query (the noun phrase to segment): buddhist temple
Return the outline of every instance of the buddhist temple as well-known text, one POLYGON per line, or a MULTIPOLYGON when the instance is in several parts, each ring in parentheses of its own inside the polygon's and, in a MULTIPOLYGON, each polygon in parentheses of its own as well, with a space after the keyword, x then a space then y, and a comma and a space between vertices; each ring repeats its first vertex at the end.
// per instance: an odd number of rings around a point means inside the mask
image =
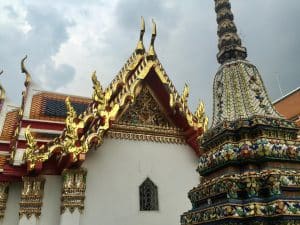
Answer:
POLYGON ((200 149, 204 152, 199 158, 197 170, 201 178, 198 186, 189 191, 188 196, 192 204, 192 209, 182 214, 181 219, 181 225, 197 225, 201 224, 210 225, 220 224, 225 225, 293 225, 300 224, 300 151, 299 142, 296 141, 298 129, 292 121, 283 118, 274 108, 268 96, 260 74, 256 67, 247 60, 247 51, 237 33, 229 0, 215 0, 215 10, 217 14, 218 31, 217 32, 219 40, 218 45, 219 50, 217 57, 220 66, 214 78, 213 93, 213 118, 212 125, 199 140, 200 149))
POLYGON ((179 224, 179 214, 190 205, 185 193, 198 182, 198 176, 193 172, 200 154, 198 139, 206 129, 208 121, 204 111, 204 106, 201 102, 196 112, 192 113, 188 107, 189 86, 185 86, 181 95, 177 91, 159 60, 154 45, 157 33, 155 21, 152 22, 151 42, 147 51, 142 40, 145 32, 145 23, 142 17, 138 44, 121 70, 107 87, 103 88, 95 72, 91 72, 91 83, 93 90, 92 98, 86 98, 41 90, 34 82, 25 64, 30 63, 30 56, 21 60, 21 70, 24 75, 24 88, 21 106, 14 106, 7 100, 4 87, 0 86, 1 95, 0 130, 0 225, 79 225, 102 224, 110 225, 155 224, 179 224))
MULTIPOLYGON (((21 60, 21 73, 24 79, 21 105, 13 105, 6 96, 5 87, 0 84, 0 225, 87 225, 94 224, 117 225, 220 225, 300 225, 300 175, 299 110, 293 107, 294 102, 299 102, 299 88, 272 104, 258 69, 247 58, 247 50, 238 34, 229 0, 214 0, 218 27, 218 47, 217 60, 220 66, 215 75, 212 89, 213 97, 213 111, 212 120, 209 128, 204 103, 200 102, 195 112, 191 112, 188 103, 190 89, 188 85, 178 92, 160 61, 156 50, 157 24, 152 20, 149 36, 150 43, 147 49, 144 45, 144 36, 147 27, 142 16, 135 47, 121 69, 106 88, 101 85, 101 71, 92 71, 89 75, 93 91, 90 98, 43 90, 35 82, 27 66, 31 63, 29 54, 21 60), (287 104, 292 109, 285 112, 287 104)), ((0 75, 4 77, 6 72, 1 71, 0 75)))

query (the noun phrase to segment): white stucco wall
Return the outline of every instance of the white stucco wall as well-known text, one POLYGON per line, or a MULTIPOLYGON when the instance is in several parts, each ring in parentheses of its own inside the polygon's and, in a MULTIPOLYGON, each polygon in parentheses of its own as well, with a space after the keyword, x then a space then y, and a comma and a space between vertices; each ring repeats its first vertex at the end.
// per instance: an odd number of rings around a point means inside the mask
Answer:
POLYGON ((21 194, 21 183, 19 182, 14 182, 9 185, 9 193, 4 217, 2 223, 4 225, 17 225, 19 221, 19 205, 21 194))
MULTIPOLYGON (((187 197, 187 193, 190 189, 198 184, 198 176, 195 170, 197 165, 197 157, 191 148, 187 145, 181 145, 150 142, 142 142, 126 140, 119 140, 106 138, 103 144, 98 150, 89 152, 87 158, 82 167, 88 169, 87 178, 87 184, 85 204, 85 209, 83 213, 79 215, 77 211, 72 214, 67 211, 61 217, 60 212, 62 179, 61 176, 43 176, 46 177, 41 218, 32 221, 25 218, 23 223, 43 225, 74 224, 87 225, 94 224, 117 225, 173 225, 180 224, 180 215, 185 211, 191 208, 190 202, 187 197), (158 191, 159 211, 139 211, 139 185, 148 177, 158 186, 158 191)), ((4 219, 0 221, 0 225, 17 225, 19 222, 19 204, 21 192, 21 183, 10 183, 9 194, 4 219)))
POLYGON ((80 225, 100 224, 111 225, 173 225, 180 224, 180 215, 185 211, 191 208, 190 202, 187 197, 187 192, 198 183, 198 176, 196 172, 197 158, 192 149, 186 145, 167 144, 150 142, 142 142, 127 140, 105 139, 103 144, 98 150, 89 152, 86 160, 82 166, 88 169, 85 208, 84 212, 80 218, 80 225), (148 177, 158 186, 159 207, 159 211, 153 211, 143 212, 139 211, 139 185, 148 177))
POLYGON ((48 175, 46 176, 44 175, 45 179, 46 179, 44 188, 44 192, 42 209, 40 218, 38 220, 38 224, 41 225, 58 225, 60 220, 60 214, 61 196, 62 184, 62 180, 61 176, 48 175))

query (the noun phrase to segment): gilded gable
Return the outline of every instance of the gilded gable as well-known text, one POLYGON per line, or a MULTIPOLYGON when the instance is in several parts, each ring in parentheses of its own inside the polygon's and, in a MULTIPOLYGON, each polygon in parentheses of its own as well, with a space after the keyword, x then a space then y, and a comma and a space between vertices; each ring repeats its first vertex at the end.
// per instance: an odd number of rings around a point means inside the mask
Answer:
POLYGON ((123 124, 129 124, 146 126, 150 125, 151 126, 158 126, 171 127, 173 126, 168 120, 161 109, 161 108, 150 92, 150 90, 146 87, 144 87, 141 91, 140 93, 133 104, 129 106, 129 107, 119 120, 118 123, 123 124))
POLYGON ((143 88, 135 100, 125 111, 115 123, 113 123, 112 127, 108 130, 107 135, 108 137, 120 139, 126 139, 144 141, 162 142, 169 143, 176 143, 181 144, 185 143, 185 137, 181 129, 172 124, 166 116, 162 108, 152 94, 148 87, 144 86, 143 88))

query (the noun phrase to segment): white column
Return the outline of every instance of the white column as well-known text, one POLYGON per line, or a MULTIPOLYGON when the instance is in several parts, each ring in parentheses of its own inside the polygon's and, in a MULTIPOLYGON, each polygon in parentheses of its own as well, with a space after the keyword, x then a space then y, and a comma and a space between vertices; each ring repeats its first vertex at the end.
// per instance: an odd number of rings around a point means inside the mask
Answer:
POLYGON ((39 216, 41 215, 42 202, 43 194, 45 179, 42 177, 22 177, 23 183, 21 197, 19 213, 20 220, 19 221, 19 225, 38 225, 39 216))
POLYGON ((6 204, 7 202, 8 195, 8 191, 9 183, 7 182, 0 182, 0 225, 4 224, 3 223, 3 219, 5 215, 6 204))
POLYGON ((36 217, 32 216, 30 217, 22 216, 19 221, 19 225, 36 225, 38 222, 36 217))
POLYGON ((62 214, 61 216, 60 225, 79 225, 80 223, 80 212, 77 210, 76 210, 73 212, 67 211, 62 214))
POLYGON ((77 169, 70 169, 64 170, 62 174, 63 178, 63 183, 61 203, 61 212, 60 225, 80 225, 80 215, 84 209, 84 204, 86 184, 86 177, 87 171, 81 168, 77 169))

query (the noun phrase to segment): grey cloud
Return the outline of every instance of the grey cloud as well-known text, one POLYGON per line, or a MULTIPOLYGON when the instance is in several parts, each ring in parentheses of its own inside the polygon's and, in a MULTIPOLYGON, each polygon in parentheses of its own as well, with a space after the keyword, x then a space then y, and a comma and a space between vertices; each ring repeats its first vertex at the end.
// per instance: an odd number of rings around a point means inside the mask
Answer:
MULTIPOLYGON (((43 71, 45 71, 43 78, 42 76, 43 82, 43 83, 47 83, 47 87, 51 89, 56 89, 61 86, 69 82, 74 78, 75 74, 75 70, 72 66, 65 64, 61 64, 56 68, 54 64, 51 61, 43 66, 43 71)), ((38 77, 37 80, 38 80, 42 79, 38 77)))
POLYGON ((116 14, 118 17, 118 22, 122 28, 126 30, 130 29, 135 30, 136 28, 135 23, 136 25, 136 20, 140 18, 140 16, 144 16, 147 21, 150 21, 151 18, 153 18, 160 22, 160 26, 170 25, 175 26, 177 21, 177 16, 179 9, 177 5, 169 1, 151 0, 153 1, 143 0, 133 0, 131 1, 120 1, 116 8, 116 14))
MULTIPOLYGON (((4 75, 2 79, 3 86, 5 87, 8 94, 13 100, 15 103, 19 103, 24 77, 21 76, 20 67, 20 61, 27 53, 28 57, 26 64, 35 81, 42 81, 41 76, 45 76, 48 85, 43 87, 49 89, 54 89, 62 85, 74 77, 74 69, 67 65, 63 65, 57 68, 56 69, 51 58, 59 49, 62 43, 68 39, 67 28, 73 24, 64 18, 64 15, 57 13, 55 9, 50 7, 45 8, 41 8, 27 4, 27 20, 31 27, 31 30, 25 34, 14 27, 6 26, 1 26, 0 43, 0 67, 4 69, 4 75), (41 74, 37 73, 39 67, 42 66, 46 67, 45 74, 41 74), (49 77, 53 77, 54 81, 47 80, 49 77), (58 81, 57 77, 61 77, 58 81), (66 73, 69 73, 67 77, 66 73)), ((7 6, 6 10, 10 10, 10 14, 16 14, 12 7, 7 6)))
POLYGON ((300 86, 300 78, 299 74, 300 68, 299 60, 300 44, 299 40, 300 30, 298 23, 299 19, 300 2, 296 0, 283 1, 279 0, 268 0, 263 2, 259 0, 246 0, 245 5, 240 1, 234 0, 232 4, 236 18, 237 25, 248 51, 249 55, 248 59, 257 66, 264 80, 271 99, 275 100, 281 96, 278 83, 278 80, 284 94, 300 86))
MULTIPOLYGON (((191 90, 189 103, 192 109, 195 109, 199 99, 203 99, 207 106, 208 113, 212 115, 212 85, 213 79, 219 65, 216 60, 217 48, 217 37, 216 33, 217 27, 213 0, 201 0, 178 1, 156 0, 152 1, 144 0, 120 0, 116 6, 112 20, 112 28, 105 33, 104 47, 90 46, 92 57, 98 56, 101 63, 100 74, 104 73, 107 80, 112 80, 129 55, 135 47, 139 31, 140 16, 144 16, 146 21, 145 47, 149 44, 151 30, 150 19, 154 18, 157 23, 158 33, 156 41, 156 50, 161 61, 178 90, 181 91, 185 82, 189 83, 191 90)), ((244 44, 248 48, 249 61, 256 65, 261 73, 272 101, 281 96, 276 78, 278 76, 284 94, 300 85, 300 65, 299 60, 300 44, 299 40, 300 28, 298 24, 300 4, 300 0, 231 0, 236 23, 244 44)), ((38 64, 45 64, 47 69, 47 77, 49 84, 53 89, 71 80, 75 70, 67 66, 55 69, 50 57, 57 52, 60 46, 68 37, 66 29, 73 24, 64 18, 62 9, 58 13, 48 5, 39 4, 40 9, 29 7, 28 18, 33 28, 26 36, 21 33, 8 27, 1 27, 0 42, 0 66, 7 70, 12 80, 10 87, 15 83, 21 83, 19 73, 19 59, 28 52, 30 63, 29 65, 33 72, 38 64), (50 82, 53 77, 65 77, 60 81, 50 82)), ((65 7, 73 2, 64 2, 65 7)), ((82 14, 87 16, 84 9, 82 9, 82 14)), ((92 69, 98 65, 90 65, 92 69)), ((57 3, 56 10, 60 7, 57 3)), ((84 7, 90 7, 86 3, 84 7)), ((19 96, 19 92, 13 96, 19 96)))
POLYGON ((125 51, 128 53, 134 47, 138 34, 139 16, 144 15, 146 22, 146 32, 145 37, 146 49, 151 33, 150 18, 154 18, 157 23, 157 28, 156 49, 159 58, 171 79, 179 91, 182 91, 185 81, 191 86, 190 101, 190 106, 194 110, 199 100, 204 100, 207 104, 208 112, 212 111, 210 102, 212 101, 212 90, 208 87, 212 87, 213 74, 217 68, 215 57, 216 52, 215 15, 213 10, 209 11, 209 8, 213 9, 213 2, 207 1, 139 1, 135 0, 133 1, 121 1, 116 10, 116 15, 118 23, 116 28, 120 34, 112 38, 112 45, 123 43, 117 48, 118 52, 113 53, 117 62, 123 64, 125 60, 117 61, 119 53, 125 51), (124 43, 131 43, 129 46, 124 43))
POLYGON ((8 14, 10 18, 14 18, 18 15, 17 14, 13 7, 8 5, 6 6, 4 6, 4 10, 8 11, 8 14))

